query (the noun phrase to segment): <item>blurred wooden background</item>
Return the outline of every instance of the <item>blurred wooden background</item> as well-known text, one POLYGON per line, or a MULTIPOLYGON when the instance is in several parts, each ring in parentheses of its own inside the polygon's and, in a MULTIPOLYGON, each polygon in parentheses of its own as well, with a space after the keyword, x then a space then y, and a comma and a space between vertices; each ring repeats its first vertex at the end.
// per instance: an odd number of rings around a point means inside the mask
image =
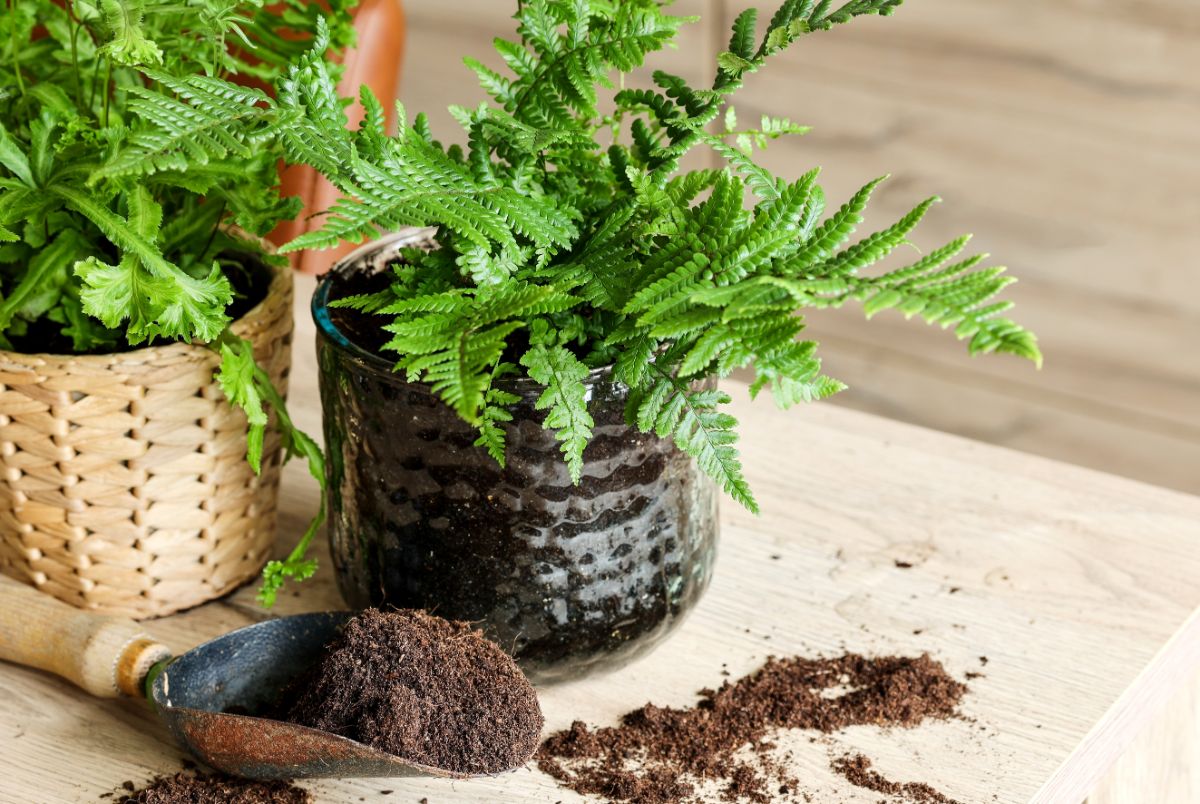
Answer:
MULTIPOLYGON (((916 243, 926 250, 965 232, 974 232, 973 248, 990 253, 1022 280, 1009 291, 1018 305, 1013 315, 1040 334, 1047 360, 1042 371, 1008 357, 971 359, 951 336, 889 312, 866 324, 856 308, 810 316, 810 335, 821 342, 827 371, 852 386, 832 402, 1188 491, 1200 492, 1200 37, 1200 3, 1190 0, 914 0, 889 19, 864 19, 802 41, 750 79, 737 104, 743 122, 769 111, 814 127, 809 135, 772 144, 761 160, 789 178, 818 165, 832 206, 876 175, 893 174, 879 192, 865 227, 886 225, 928 194, 944 197, 915 234, 916 243)), ((470 105, 485 98, 460 58, 468 53, 496 66, 489 44, 494 36, 512 36, 512 3, 501 0, 407 0, 409 35, 401 95, 411 112, 428 111, 439 138, 461 142, 458 127, 444 110, 448 102, 470 105)), ((711 80, 715 54, 725 47, 729 25, 748 0, 682 0, 676 11, 703 16, 682 35, 680 48, 654 63, 696 81, 711 80)))
MULTIPOLYGON (((852 387, 831 402, 1200 494, 1200 12, 1196 0, 912 0, 892 18, 863 20, 804 40, 749 80, 736 105, 744 122, 768 111, 814 127, 810 135, 773 144, 761 160, 789 178, 818 165, 832 206, 870 179, 890 172, 864 227, 884 227, 927 194, 943 197, 913 238, 926 251, 966 231, 976 234, 972 245, 1022 278, 1011 290, 1015 317, 1039 333, 1047 360, 1041 373, 1015 358, 967 358, 964 346, 945 333, 887 312, 867 325, 856 308, 810 316, 810 335, 822 342, 826 371, 852 387)), ((409 31, 401 95, 411 113, 427 111, 440 139, 463 141, 445 105, 472 105, 485 97, 460 58, 469 54, 498 67, 489 45, 494 36, 512 36, 512 3, 504 0, 407 0, 409 31)), ((1092 804, 1200 801, 1200 677, 1145 734, 1091 799, 1092 804)), ((711 79, 715 54, 724 49, 733 17, 748 4, 771 10, 776 0, 680 0, 677 13, 703 16, 681 36, 680 47, 652 64, 699 82, 711 79)))

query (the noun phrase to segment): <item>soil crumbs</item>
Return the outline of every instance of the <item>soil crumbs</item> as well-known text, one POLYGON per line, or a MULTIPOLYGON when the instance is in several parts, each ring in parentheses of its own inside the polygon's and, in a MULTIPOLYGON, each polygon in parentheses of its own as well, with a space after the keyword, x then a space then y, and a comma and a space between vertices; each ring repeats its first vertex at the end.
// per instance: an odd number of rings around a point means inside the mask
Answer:
POLYGON ((871 760, 860 754, 835 759, 832 765, 834 770, 856 786, 889 795, 901 797, 915 804, 962 804, 944 795, 927 784, 914 782, 901 783, 889 780, 881 774, 871 769, 872 765, 871 760))
MULTIPOLYGON (((538 751, 538 767, 575 792, 603 796, 612 801, 642 804, 667 804, 705 800, 697 786, 717 786, 722 801, 749 801, 761 804, 801 794, 799 780, 791 777, 783 764, 770 755, 775 746, 768 738, 773 729, 804 729, 828 734, 856 724, 911 728, 926 720, 952 717, 968 688, 950 676, 941 664, 928 656, 867 658, 856 653, 830 658, 771 658, 756 672, 714 690, 700 690, 700 702, 689 708, 666 708, 648 704, 624 716, 619 726, 593 729, 578 720, 567 730, 551 735, 538 751)), ((950 799, 925 798, 913 801, 949 803, 950 799)), ((902 786, 901 793, 916 791, 918 785, 902 786)))
POLYGON ((254 781, 218 774, 209 775, 181 770, 172 776, 159 776, 138 790, 132 782, 126 782, 111 800, 120 804, 310 804, 313 800, 309 792, 284 781, 254 781))
POLYGON ((451 622, 416 610, 384 611, 369 608, 349 620, 318 663, 284 692, 283 720, 338 734, 417 763, 461 773, 497 773, 524 765, 536 750, 544 720, 533 687, 509 656, 466 623, 451 622))

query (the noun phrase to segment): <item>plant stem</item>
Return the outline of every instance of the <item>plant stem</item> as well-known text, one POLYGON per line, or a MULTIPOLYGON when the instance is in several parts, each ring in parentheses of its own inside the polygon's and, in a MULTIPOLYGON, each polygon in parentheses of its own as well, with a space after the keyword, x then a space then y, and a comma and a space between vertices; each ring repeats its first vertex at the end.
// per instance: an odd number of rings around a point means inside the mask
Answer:
POLYGON ((110 99, 112 92, 112 63, 111 58, 106 58, 106 72, 104 86, 103 109, 103 128, 109 127, 109 117, 110 99))
POLYGON ((204 246, 200 252, 198 262, 203 263, 206 254, 211 246, 220 227, 221 221, 225 213, 226 203, 224 198, 221 202, 221 208, 213 227, 204 246))
MULTIPOLYGON (((25 89, 18 56, 18 49, 17 30, 14 24, 10 41, 10 45, 12 52, 12 57, 13 67, 17 85, 23 98, 25 95, 25 89)), ((16 0, 9 0, 9 14, 15 14, 15 10, 16 0)))
POLYGON ((75 13, 74 0, 68 0, 66 8, 67 12, 70 32, 72 62, 75 74, 75 97, 77 105, 82 106, 82 77, 79 66, 77 44, 77 39, 80 29, 80 25, 75 13))

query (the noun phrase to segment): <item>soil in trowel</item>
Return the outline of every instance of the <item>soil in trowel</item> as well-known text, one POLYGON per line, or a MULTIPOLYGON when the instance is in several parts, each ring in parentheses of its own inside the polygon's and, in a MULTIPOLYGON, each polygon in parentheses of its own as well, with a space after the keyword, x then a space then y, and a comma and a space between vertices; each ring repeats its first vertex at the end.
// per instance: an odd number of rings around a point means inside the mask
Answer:
POLYGON ((534 689, 509 656, 466 623, 455 623, 414 610, 384 612, 370 608, 348 621, 316 666, 285 691, 282 719, 341 735, 417 763, 461 773, 495 773, 518 767, 530 759, 537 747, 543 720, 534 689))
POLYGON ((546 739, 538 753, 538 766, 562 784, 580 793, 600 795, 610 801, 662 804, 708 800, 713 788, 722 800, 765 802, 803 800, 801 785, 772 754, 771 732, 781 729, 805 729, 827 734, 854 725, 913 727, 930 718, 949 718, 968 688, 948 675, 943 666, 928 656, 866 658, 851 653, 835 658, 772 658, 757 672, 715 690, 703 690, 695 707, 667 708, 648 704, 624 716, 619 726, 593 729, 580 722, 546 739))
POLYGON ((106 794, 102 799, 120 804, 310 804, 313 800, 309 792, 284 781, 253 781, 217 774, 206 774, 182 771, 171 776, 156 777, 139 790, 132 782, 126 782, 121 790, 112 795, 106 794))

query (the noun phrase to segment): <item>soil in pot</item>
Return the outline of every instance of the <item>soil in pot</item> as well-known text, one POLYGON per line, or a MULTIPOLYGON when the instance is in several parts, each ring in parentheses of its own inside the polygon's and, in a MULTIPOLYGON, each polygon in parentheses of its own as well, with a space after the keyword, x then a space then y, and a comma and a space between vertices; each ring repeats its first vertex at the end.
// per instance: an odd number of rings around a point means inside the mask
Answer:
POLYGON ((509 656, 466 623, 452 622, 414 610, 384 612, 371 608, 349 620, 315 665, 283 693, 280 719, 341 735, 416 763, 465 774, 496 774, 523 765, 535 752, 544 720, 533 688, 509 656))

